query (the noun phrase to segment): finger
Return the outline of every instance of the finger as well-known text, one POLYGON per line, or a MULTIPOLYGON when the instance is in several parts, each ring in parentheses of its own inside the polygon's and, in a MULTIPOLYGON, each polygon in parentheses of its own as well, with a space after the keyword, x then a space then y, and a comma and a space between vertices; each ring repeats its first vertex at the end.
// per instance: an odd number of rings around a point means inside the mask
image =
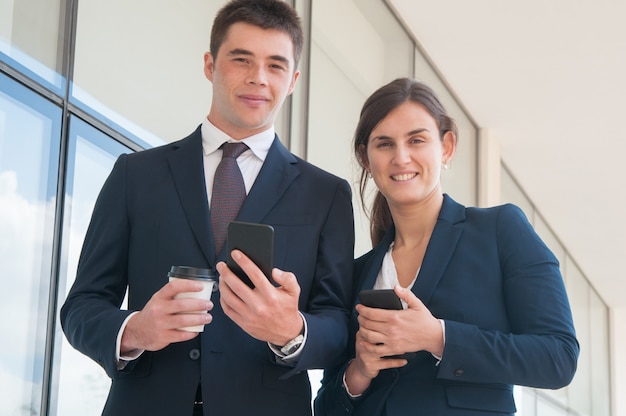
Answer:
POLYGON ((355 306, 358 313, 358 317, 359 323, 363 322, 364 325, 371 325, 375 323, 385 324, 389 322, 389 321, 397 311, 389 310, 378 308, 372 308, 359 304, 355 306))
POLYGON ((221 297, 227 296, 232 297, 242 298, 246 292, 251 292, 251 289, 236 275, 232 271, 224 262, 220 262, 215 266, 220 276, 219 282, 219 286, 221 297))
POLYGON ((300 291, 300 287, 297 280, 296 276, 292 273, 283 271, 275 267, 272 271, 272 278, 286 293, 292 294, 299 295, 300 291))
POLYGON ((407 303, 407 309, 420 309, 424 307, 423 303, 421 301, 410 289, 401 287, 399 284, 394 287, 395 292, 400 299, 407 303))
POLYGON ((271 283, 269 281, 269 276, 265 276, 256 264, 248 257, 244 253, 239 250, 233 250, 230 255, 246 274, 249 277, 255 288, 258 288, 266 286, 271 286, 271 283))
POLYGON ((203 326, 212 322, 212 315, 207 312, 197 312, 193 313, 183 313, 175 315, 171 321, 172 325, 172 329, 183 330, 180 328, 198 326, 203 326))
POLYGON ((185 292, 198 292, 202 291, 204 287, 203 284, 197 281, 189 279, 174 279, 165 285, 158 291, 154 294, 158 297, 162 297, 166 299, 173 299, 178 293, 185 292))
POLYGON ((212 310, 214 306, 213 302, 209 300, 193 298, 180 298, 172 300, 167 309, 170 313, 174 314, 179 313, 187 313, 200 311, 204 312, 212 310))

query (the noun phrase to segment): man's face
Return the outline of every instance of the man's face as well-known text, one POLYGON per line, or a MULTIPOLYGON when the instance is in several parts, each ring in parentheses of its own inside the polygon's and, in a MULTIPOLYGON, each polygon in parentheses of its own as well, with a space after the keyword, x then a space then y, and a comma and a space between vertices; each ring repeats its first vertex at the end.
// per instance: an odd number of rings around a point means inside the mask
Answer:
POLYGON ((241 139, 260 132, 272 126, 285 98, 292 93, 299 74, 294 67, 294 53, 292 39, 287 33, 271 29, 266 30, 246 23, 236 23, 231 26, 216 56, 206 53, 204 70, 206 77, 213 83, 213 95, 211 108, 208 118, 212 123, 235 139, 241 139))

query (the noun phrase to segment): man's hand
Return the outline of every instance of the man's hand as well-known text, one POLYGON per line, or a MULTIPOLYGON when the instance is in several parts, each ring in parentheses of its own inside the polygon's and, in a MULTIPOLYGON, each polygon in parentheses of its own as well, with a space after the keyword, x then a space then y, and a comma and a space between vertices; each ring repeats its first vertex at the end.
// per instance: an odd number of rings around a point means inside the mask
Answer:
POLYGON ((298 309, 298 303, 300 292, 300 287, 295 276, 291 273, 274 268, 272 272, 272 278, 280 287, 274 287, 253 262, 239 250, 233 250, 231 254, 233 258, 250 278, 256 288, 252 289, 244 283, 222 262, 218 263, 216 268, 220 274, 220 301, 224 313, 251 336, 259 340, 269 342, 275 345, 282 346, 301 333, 304 323, 298 309))
POLYGON ((130 318, 122 335, 120 352, 123 356, 127 351, 139 350, 158 351, 171 343, 186 341, 196 337, 199 333, 178 330, 182 327, 209 324, 213 318, 210 314, 194 314, 190 312, 201 311, 211 311, 214 304, 210 301, 199 299, 173 299, 177 294, 183 292, 200 292, 203 287, 202 283, 185 279, 176 279, 168 283, 155 293, 142 310, 130 318))

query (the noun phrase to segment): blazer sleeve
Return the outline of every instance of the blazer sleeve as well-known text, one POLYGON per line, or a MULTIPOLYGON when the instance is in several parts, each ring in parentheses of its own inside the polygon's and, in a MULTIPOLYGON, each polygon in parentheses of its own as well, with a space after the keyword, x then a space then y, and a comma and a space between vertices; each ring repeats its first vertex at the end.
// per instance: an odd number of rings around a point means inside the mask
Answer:
POLYGON ((128 245, 130 229, 126 213, 126 190, 125 183, 126 155, 122 155, 116 162, 97 199, 85 239, 78 266, 76 279, 60 311, 60 319, 62 327, 71 345, 101 365, 112 378, 117 371, 116 360, 116 338, 122 323, 131 311, 119 310, 126 292, 127 282, 127 265, 128 245))
POLYGON ((348 315, 352 285, 352 267, 354 244, 354 227, 350 187, 345 180, 339 180, 319 234, 314 282, 309 299, 302 312, 307 322, 307 338, 305 346, 294 368, 288 375, 314 368, 327 368, 341 362, 343 358, 348 336, 348 315))
POLYGON ((469 323, 445 320, 445 346, 442 360, 439 365, 438 378, 459 382, 515 384, 539 388, 559 388, 568 384, 575 373, 579 349, 576 337, 569 303, 557 260, 537 235, 521 210, 509 204, 498 210, 496 222, 496 234, 498 255, 503 283, 503 300, 510 327, 508 331, 486 330, 469 323))

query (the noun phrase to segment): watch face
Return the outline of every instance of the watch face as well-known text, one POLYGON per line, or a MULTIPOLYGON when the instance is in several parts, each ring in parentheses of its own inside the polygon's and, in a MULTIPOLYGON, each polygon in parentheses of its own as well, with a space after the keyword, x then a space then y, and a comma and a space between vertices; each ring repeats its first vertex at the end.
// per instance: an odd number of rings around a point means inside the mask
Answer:
POLYGON ((304 337, 300 335, 295 338, 287 343, 286 345, 281 348, 281 352, 286 355, 290 355, 294 353, 301 345, 303 341, 304 337))

